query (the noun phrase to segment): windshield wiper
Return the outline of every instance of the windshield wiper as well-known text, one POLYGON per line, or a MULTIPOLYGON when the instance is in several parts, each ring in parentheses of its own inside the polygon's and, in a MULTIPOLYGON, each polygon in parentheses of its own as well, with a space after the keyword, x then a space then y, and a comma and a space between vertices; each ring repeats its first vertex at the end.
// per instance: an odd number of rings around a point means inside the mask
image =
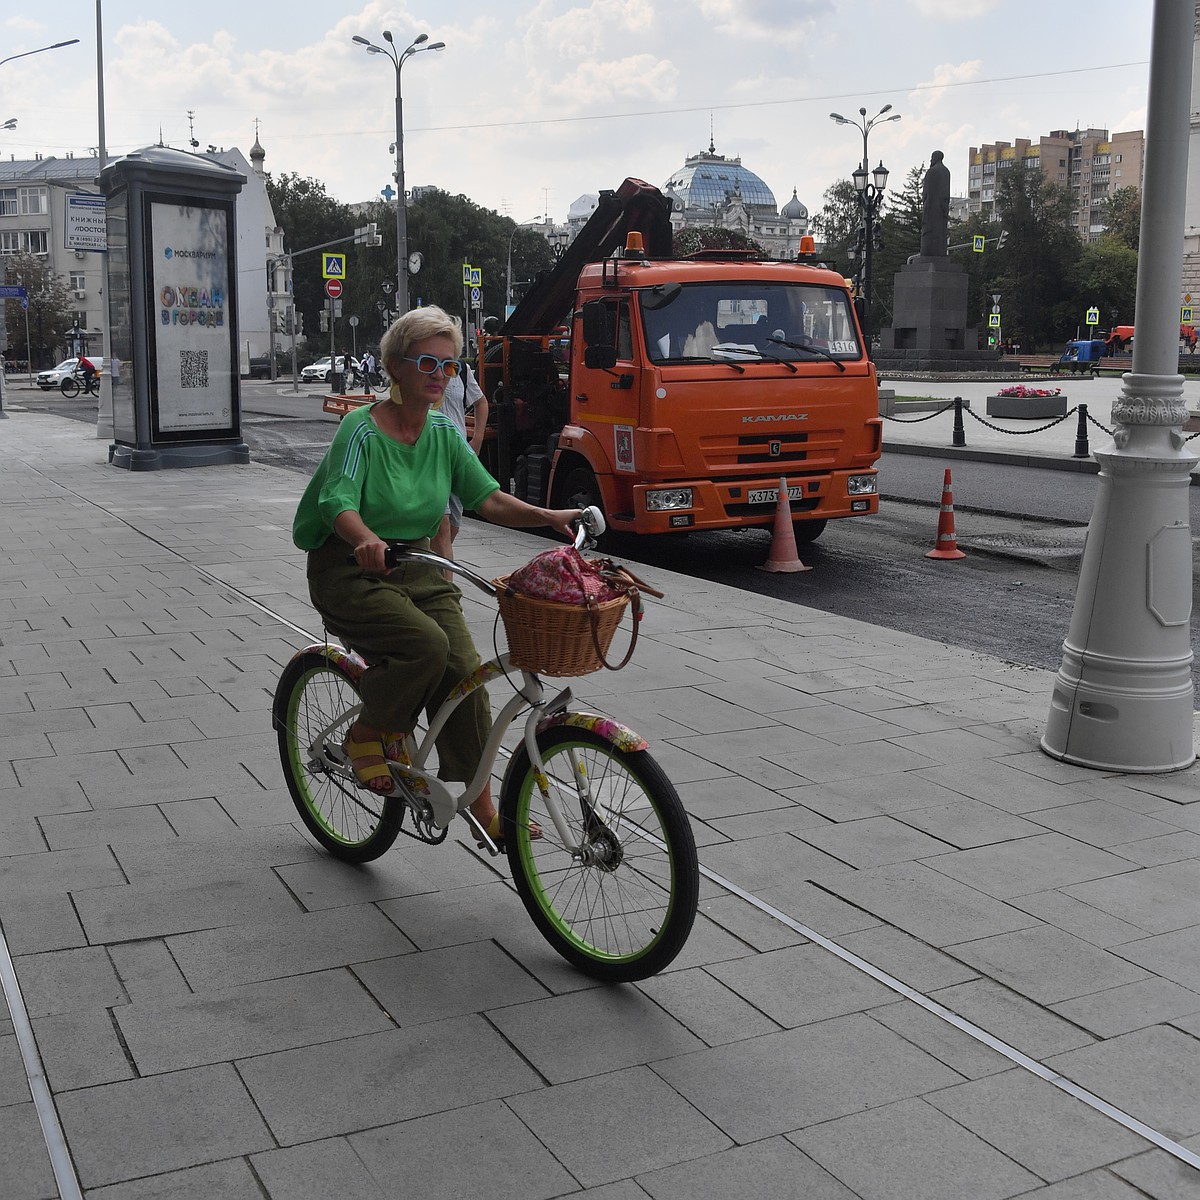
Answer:
POLYGON ((795 350, 809 353, 823 358, 833 363, 838 367, 839 371, 844 372, 846 368, 844 363, 831 355, 828 351, 820 347, 790 341, 772 334, 767 340, 772 343, 778 344, 795 350))

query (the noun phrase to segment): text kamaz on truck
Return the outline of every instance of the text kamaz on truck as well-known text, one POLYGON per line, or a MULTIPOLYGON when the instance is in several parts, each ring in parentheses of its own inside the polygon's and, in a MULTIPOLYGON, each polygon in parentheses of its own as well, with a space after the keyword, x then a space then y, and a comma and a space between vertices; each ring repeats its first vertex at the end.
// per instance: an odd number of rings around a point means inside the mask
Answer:
POLYGON ((596 211, 554 269, 531 289, 498 332, 483 337, 479 375, 494 414, 495 434, 485 451, 498 479, 530 502, 567 506, 600 504, 612 529, 644 534, 772 525, 781 478, 785 477, 798 541, 817 537, 828 519, 878 511, 876 463, 882 448, 877 386, 846 280, 812 262, 767 260, 742 252, 706 252, 673 260, 668 202, 655 187, 630 178, 617 192, 604 192, 596 211), (567 361, 555 350, 568 329, 567 361))

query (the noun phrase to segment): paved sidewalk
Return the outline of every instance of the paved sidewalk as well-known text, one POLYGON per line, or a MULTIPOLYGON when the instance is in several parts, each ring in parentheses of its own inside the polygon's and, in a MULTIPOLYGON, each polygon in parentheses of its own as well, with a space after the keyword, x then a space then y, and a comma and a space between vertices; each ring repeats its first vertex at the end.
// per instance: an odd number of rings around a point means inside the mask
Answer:
MULTIPOLYGON (((1053 762, 1036 749, 1051 695, 1049 674, 787 603, 644 568, 668 598, 651 606, 633 665, 578 681, 577 694, 646 733, 692 814, 706 877, 696 931, 672 970, 640 985, 604 989, 572 971, 541 941, 500 869, 457 832, 439 849, 405 841, 361 869, 331 861, 301 832, 281 777, 268 706, 282 663, 317 630, 288 528, 304 479, 260 464, 131 474, 110 468, 91 427, 13 408, 0 428, 0 922, 42 1061, 73 1169, 88 1200, 330 1200, 475 1198, 926 1200, 1033 1196, 1048 1200, 1200 1197, 1200 1050, 1200 768, 1161 777, 1103 774, 1053 762)), ((59 1195, 25 1073, 20 1011, 0 1025, 0 1198, 38 1200, 59 1195)), ((545 543, 468 521, 457 550, 486 574, 499 574, 545 543)), ((491 644, 492 614, 471 597, 467 608, 479 642, 491 644)))

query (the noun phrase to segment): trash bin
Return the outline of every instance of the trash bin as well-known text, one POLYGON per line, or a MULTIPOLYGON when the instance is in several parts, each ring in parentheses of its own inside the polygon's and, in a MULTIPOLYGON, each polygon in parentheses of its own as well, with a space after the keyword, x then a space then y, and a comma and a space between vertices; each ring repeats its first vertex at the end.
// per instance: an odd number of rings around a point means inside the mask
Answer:
POLYGON ((331 371, 331 391, 335 394, 345 394, 345 376, 343 371, 337 370, 331 371))

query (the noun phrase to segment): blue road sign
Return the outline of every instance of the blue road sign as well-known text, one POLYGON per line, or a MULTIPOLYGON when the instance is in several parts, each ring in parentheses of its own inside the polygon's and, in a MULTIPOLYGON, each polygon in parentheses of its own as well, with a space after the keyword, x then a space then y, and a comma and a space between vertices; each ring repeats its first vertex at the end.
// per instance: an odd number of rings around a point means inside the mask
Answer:
POLYGON ((0 298, 9 299, 21 299, 23 300, 27 298, 27 289, 22 285, 0 285, 0 298))

